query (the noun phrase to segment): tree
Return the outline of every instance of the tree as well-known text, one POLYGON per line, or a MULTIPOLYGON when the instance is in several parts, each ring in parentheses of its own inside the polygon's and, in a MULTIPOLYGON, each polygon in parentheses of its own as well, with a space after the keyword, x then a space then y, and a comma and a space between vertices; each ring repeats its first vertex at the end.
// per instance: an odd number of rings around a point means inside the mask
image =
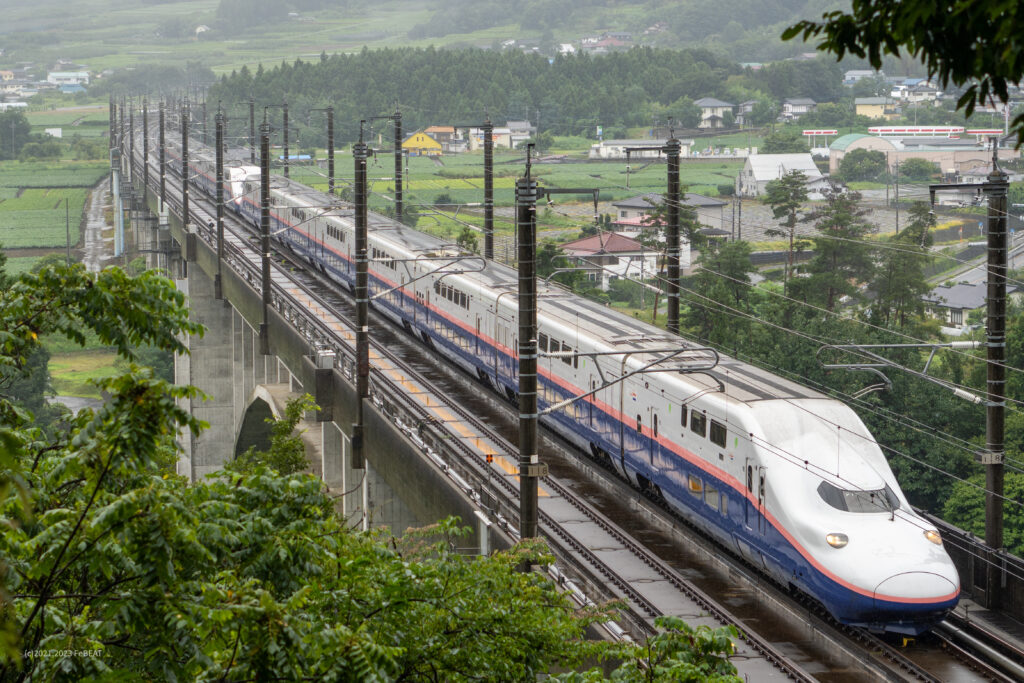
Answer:
MULTIPOLYGON (((984 474, 976 474, 966 481, 954 484, 952 492, 946 500, 942 510, 942 517, 959 527, 980 537, 985 538, 985 493, 986 483, 984 474)), ((1004 494, 1007 503, 1004 507, 1004 546, 1011 553, 1019 557, 1024 555, 1024 508, 1020 504, 1024 499, 1024 475, 1011 471, 1005 473, 1004 494)))
MULTIPOLYGON (((109 397, 100 410, 83 410, 54 438, 42 439, 29 413, 0 398, 3 517, 0 527, 1 570, 0 677, 39 680, 125 679, 228 680, 532 680, 556 662, 572 665, 604 648, 583 640, 588 625, 607 616, 605 610, 577 610, 544 574, 519 571, 522 565, 552 561, 542 545, 528 543, 472 562, 451 550, 463 532, 452 519, 400 539, 349 531, 320 481, 307 474, 282 475, 256 461, 193 484, 172 474, 179 428, 198 433, 203 425, 178 407, 176 399, 196 396, 193 388, 170 385, 135 365, 100 384, 109 397), (54 657, 24 658, 22 653, 38 649, 62 653, 54 657), (102 656, 79 656, 82 651, 102 651, 102 656)), ((26 276, 0 292, 1 366, 18 372, 46 334, 62 334, 82 343, 89 331, 129 360, 134 346, 143 343, 181 353, 180 337, 203 332, 189 317, 183 295, 168 281, 149 272, 132 279, 114 267, 93 276, 77 265, 52 267, 26 276)), ((728 651, 714 633, 696 632, 697 650, 675 654, 710 671, 729 671, 712 653, 728 651)))
POLYGON ((797 170, 786 173, 781 178, 767 182, 765 190, 765 202, 771 206, 773 211, 773 216, 777 219, 785 217, 787 230, 770 229, 765 231, 767 235, 788 236, 788 254, 784 280, 787 286, 793 270, 793 257, 795 237, 795 229, 798 219, 798 213, 803 203, 807 201, 808 197, 806 186, 807 178, 805 174, 797 170))
POLYGON ((776 104, 767 99, 759 99, 753 107, 749 115, 749 122, 755 126, 763 126, 775 121, 778 115, 778 108, 776 104))
POLYGON ((478 231, 468 226, 463 226, 461 231, 456 240, 457 245, 463 249, 472 252, 476 252, 478 244, 478 231))
POLYGON ((230 464, 228 468, 244 473, 251 473, 261 466, 266 466, 283 476, 306 470, 308 466, 304 445, 300 434, 295 434, 295 429, 305 412, 319 409, 314 400, 308 393, 298 398, 291 399, 287 402, 284 415, 281 419, 267 418, 267 422, 271 425, 270 436, 270 447, 268 451, 259 451, 254 447, 249 448, 230 464))
POLYGON ((764 139, 760 152, 766 154, 800 153, 808 151, 807 143, 801 134, 796 129, 784 128, 776 132, 767 135, 764 139))
POLYGON ((901 161, 899 165, 900 177, 912 181, 918 181, 923 182, 931 180, 933 176, 938 170, 935 163, 922 158, 915 157, 901 161))
MULTIPOLYGON (((622 683, 648 683, 654 681, 670 681, 680 683, 739 683, 742 679, 738 676, 735 667, 725 658, 733 649, 733 640, 739 635, 734 626, 715 629, 706 626, 692 627, 677 617, 663 616, 655 619, 659 631, 643 645, 626 644, 616 650, 612 657, 623 662, 612 672, 611 680, 622 683)), ((568 673, 553 679, 564 683, 598 683, 606 680, 601 670, 596 668, 584 673, 568 673)))
MULTIPOLYGON (((986 105, 992 95, 1005 103, 1009 101, 1008 86, 1024 79, 1024 62, 1016 57, 1024 52, 1024 15, 1015 5, 993 0, 957 3, 940 8, 929 0, 855 0, 849 11, 830 11, 823 14, 820 22, 805 20, 788 27, 782 36, 786 41, 802 34, 803 41, 821 36, 818 49, 830 52, 841 58, 847 53, 868 59, 874 69, 882 68, 883 55, 900 56, 902 50, 925 63, 929 77, 936 77, 943 88, 952 83, 958 87, 968 85, 957 104, 969 117, 977 105, 986 105), (976 49, 979 37, 985 40, 985 49, 976 49)), ((1019 147, 1024 141, 1024 114, 1013 119, 1012 128, 1017 134, 1019 147)))
POLYGON ((749 313, 751 290, 750 274, 755 271, 750 259, 751 247, 747 241, 737 241, 721 243, 712 240, 708 248, 701 254, 699 271, 686 283, 687 307, 682 315, 681 322, 697 339, 705 340, 720 347, 735 348, 739 339, 744 339, 749 328, 749 321, 735 312, 749 313))
POLYGON ((923 202, 916 202, 911 206, 909 222, 902 231, 891 240, 891 248, 883 252, 876 274, 869 289, 874 292, 875 299, 872 305, 871 311, 874 322, 887 327, 894 324, 901 328, 906 325, 908 316, 921 314, 925 308, 922 298, 931 288, 924 274, 924 268, 931 260, 929 249, 933 241, 930 231, 935 225, 935 219, 928 205, 923 202))
POLYGON ((839 298, 844 296, 855 299, 861 296, 860 284, 868 281, 872 275, 874 263, 870 247, 864 240, 867 235, 877 231, 876 227, 863 217, 870 211, 860 207, 861 194, 833 186, 824 192, 826 203, 822 207, 808 214, 806 220, 815 222, 815 227, 820 234, 811 238, 814 244, 814 255, 807 267, 810 277, 802 284, 810 300, 819 300, 828 311, 834 310, 839 298))
POLYGON ((12 109, 5 112, 0 113, 0 159, 16 159, 24 145, 30 140, 31 126, 24 113, 17 109, 12 109))
POLYGON ((856 149, 844 155, 839 164, 839 174, 845 182, 865 181, 875 181, 886 173, 886 153, 876 150, 856 149))

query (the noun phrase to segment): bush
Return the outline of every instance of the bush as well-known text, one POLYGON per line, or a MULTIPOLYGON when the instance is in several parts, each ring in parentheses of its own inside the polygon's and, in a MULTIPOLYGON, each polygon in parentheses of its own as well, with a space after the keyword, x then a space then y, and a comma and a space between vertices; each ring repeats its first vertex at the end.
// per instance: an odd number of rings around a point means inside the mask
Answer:
POLYGON ((733 196, 735 192, 735 188, 734 184, 718 184, 717 186, 718 194, 721 196, 733 196))

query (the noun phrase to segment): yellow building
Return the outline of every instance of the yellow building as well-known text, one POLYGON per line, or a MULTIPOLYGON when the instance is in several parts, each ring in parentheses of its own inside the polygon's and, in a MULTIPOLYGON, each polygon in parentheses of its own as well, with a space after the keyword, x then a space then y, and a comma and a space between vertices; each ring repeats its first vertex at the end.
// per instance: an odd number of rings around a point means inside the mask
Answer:
POLYGON ((403 143, 403 149, 407 151, 412 156, 440 156, 442 153, 442 147, 439 142, 423 132, 417 132, 408 137, 403 143))
POLYGON ((859 116, 865 116, 872 119, 894 120, 900 117, 900 106, 894 99, 884 97, 855 98, 855 113, 859 116))

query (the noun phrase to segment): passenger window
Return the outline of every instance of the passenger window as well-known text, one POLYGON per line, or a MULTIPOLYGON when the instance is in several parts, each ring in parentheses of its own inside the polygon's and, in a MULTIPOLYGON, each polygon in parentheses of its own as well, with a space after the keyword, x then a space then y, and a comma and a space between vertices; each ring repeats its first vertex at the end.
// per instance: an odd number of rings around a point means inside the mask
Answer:
POLYGON ((725 447, 727 431, 725 426, 715 420, 711 420, 709 437, 711 442, 721 447, 725 447))
MULTIPOLYGON (((561 358, 562 362, 568 365, 572 365, 573 359, 571 355, 566 355, 561 358)), ((562 352, 567 354, 571 353, 573 349, 567 344, 563 343, 561 347, 562 352)))
POLYGON ((683 406, 681 410, 680 422, 680 426, 684 428, 687 426, 687 420, 688 410, 683 406))
POLYGON ((746 484, 749 491, 753 492, 753 485, 752 466, 748 465, 747 469, 746 480, 746 484))
POLYGON ((728 498, 723 492, 720 497, 720 510, 723 515, 728 516, 728 498))
POLYGON ((705 485, 704 492, 704 502, 709 506, 717 510, 719 505, 718 494, 718 490, 710 483, 705 485))
POLYGON ((702 494, 703 488, 701 479, 693 475, 688 475, 688 489, 690 493, 696 497, 700 498, 702 494))
POLYGON ((636 420, 636 430, 638 434, 642 434, 642 422, 641 415, 638 414, 636 420))
POLYGON ((653 417, 653 422, 652 426, 653 430, 653 436, 656 438, 658 435, 658 416, 655 414, 653 417))
POLYGON ((538 350, 541 352, 548 352, 548 338, 546 334, 540 333, 538 340, 538 350))
POLYGON ((706 435, 706 430, 707 420, 706 416, 694 410, 691 414, 691 431, 703 437, 706 435))

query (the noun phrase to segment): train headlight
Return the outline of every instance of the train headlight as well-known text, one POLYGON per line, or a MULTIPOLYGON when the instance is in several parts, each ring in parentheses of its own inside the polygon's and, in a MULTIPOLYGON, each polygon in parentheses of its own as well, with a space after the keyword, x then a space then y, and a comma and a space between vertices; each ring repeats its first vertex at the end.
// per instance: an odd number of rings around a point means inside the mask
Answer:
POLYGON ((937 531, 933 530, 925 530, 924 533, 925 536, 928 540, 937 545, 942 545, 942 540, 940 535, 937 531))
POLYGON ((841 533, 830 533, 826 535, 826 540, 829 545, 835 548, 840 548, 845 547, 848 543, 848 535, 841 533))

